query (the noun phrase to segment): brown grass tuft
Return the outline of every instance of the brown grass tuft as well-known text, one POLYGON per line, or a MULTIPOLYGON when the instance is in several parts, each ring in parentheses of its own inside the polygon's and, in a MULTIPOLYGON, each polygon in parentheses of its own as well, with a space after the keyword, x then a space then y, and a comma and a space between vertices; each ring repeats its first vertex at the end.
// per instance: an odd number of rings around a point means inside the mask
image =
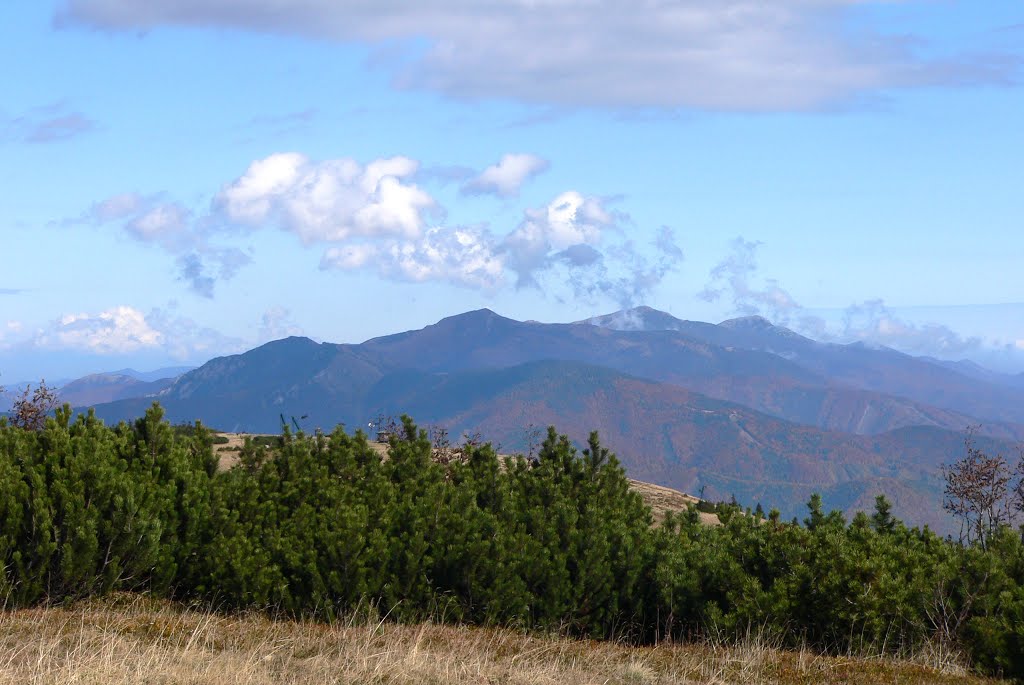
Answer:
POLYGON ((134 595, 118 595, 108 599, 83 602, 67 608, 26 609, 0 613, 0 685, 111 685, 329 684, 523 684, 579 685, 594 683, 676 684, 817 683, 871 684, 882 683, 993 683, 958 672, 942 672, 925 664, 887 660, 825 657, 806 651, 781 651, 764 641, 749 639, 739 645, 664 645, 640 648, 611 643, 524 634, 513 630, 353 621, 333 624, 272 620, 259 614, 229 615, 194 610, 134 595))

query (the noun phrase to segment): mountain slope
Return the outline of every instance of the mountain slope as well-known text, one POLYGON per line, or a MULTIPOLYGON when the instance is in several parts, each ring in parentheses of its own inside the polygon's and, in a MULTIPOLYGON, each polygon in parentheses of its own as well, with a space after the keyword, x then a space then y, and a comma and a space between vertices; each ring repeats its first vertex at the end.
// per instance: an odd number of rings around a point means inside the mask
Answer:
POLYGON ((175 379, 165 378, 149 382, 140 380, 131 375, 116 374, 94 374, 77 379, 61 387, 57 392, 61 402, 66 402, 75 407, 84 407, 123 399, 156 395, 171 385, 175 379))
MULTIPOLYGON (((987 429, 998 435, 1022 439, 1019 427, 998 426, 994 424, 1024 423, 1024 392, 1012 382, 995 382, 991 376, 986 378, 976 371, 973 375, 963 373, 965 368, 924 358, 918 358, 887 348, 877 348, 858 343, 844 345, 817 342, 757 316, 729 320, 716 325, 681 320, 653 309, 642 307, 590 319, 583 323, 606 328, 648 331, 669 330, 718 346, 765 352, 781 357, 820 377, 827 378, 830 385, 857 389, 912 401, 910 412, 921 412, 925 406, 952 412, 956 421, 984 422, 987 429)), ((924 410, 932 425, 952 427, 943 416, 924 410)), ((742 402, 757 401, 731 395, 730 399, 742 402)), ((898 425, 916 425, 911 421, 901 421, 898 425)), ((840 425, 827 425, 832 428, 845 429, 840 425)), ((800 420, 791 414, 785 417, 800 420)))
MULTIPOLYGON (((201 386, 194 378, 160 398, 171 421, 178 422, 200 419, 219 428, 257 432, 277 431, 281 415, 296 416, 302 427, 362 426, 371 412, 412 415, 421 425, 444 425, 453 436, 478 432, 507 451, 528 451, 531 427, 542 428, 552 424, 582 444, 591 430, 599 430, 603 441, 618 454, 632 477, 694 493, 704 486, 706 498, 726 499, 731 495, 751 504, 759 501, 779 507, 786 516, 800 515, 812 491, 826 493, 830 507, 870 506, 873 497, 883 491, 893 496, 897 512, 911 522, 943 525, 939 464, 955 459, 962 449, 962 435, 939 429, 908 429, 875 436, 852 436, 789 423, 732 403, 716 400, 674 385, 656 383, 601 367, 566 361, 538 361, 505 368, 436 373, 406 369, 384 373, 369 365, 361 396, 353 390, 332 392, 316 381, 342 356, 354 354, 350 349, 294 340, 284 345, 315 353, 298 366, 311 379, 276 388, 267 383, 258 403, 249 394, 237 395, 237 379, 221 375, 231 369, 236 375, 254 362, 250 359, 235 360, 205 371, 205 382, 216 381, 219 393, 198 395, 201 386)), ((151 400, 132 400, 98 407, 99 416, 113 420, 137 416, 151 400)), ((985 448, 1007 450, 1008 444, 986 438, 985 448)))
MULTIPOLYGON (((804 514, 804 504, 813 492, 824 492, 830 507, 871 509, 875 495, 886 492, 895 503, 897 512, 909 521, 945 529, 949 523, 941 508, 942 496, 941 465, 960 457, 963 451, 962 433, 934 428, 909 428, 874 436, 854 436, 791 424, 728 402, 717 401, 672 385, 658 384, 599 368, 563 362, 537 362, 496 372, 480 371, 442 377, 423 377, 404 400, 417 418, 447 426, 453 433, 480 431, 507 450, 524 451, 529 447, 528 427, 553 424, 582 444, 590 430, 599 430, 603 441, 619 455, 631 476, 693 493, 706 486, 705 497, 723 500, 734 494, 743 503, 764 502, 779 507, 787 517, 804 514)), ((1011 445, 1006 442, 984 437, 982 449, 1007 452, 1011 445)))
MULTIPOLYGON (((579 441, 595 428, 622 457, 632 476, 690 491, 706 486, 708 496, 772 503, 788 512, 799 512, 811 491, 823 491, 835 506, 868 506, 877 492, 890 492, 909 521, 941 523, 939 466, 962 454, 962 430, 977 419, 954 411, 854 387, 834 380, 826 371, 885 375, 888 362, 909 373, 920 363, 939 375, 922 377, 921 387, 937 377, 936 397, 955 382, 968 389, 975 381, 927 362, 850 346, 822 345, 754 318, 717 325, 680 323, 680 330, 622 331, 594 325, 522 323, 482 310, 445 319, 425 328, 351 345, 319 344, 304 338, 287 338, 238 355, 216 359, 181 377, 157 396, 173 422, 199 419, 222 430, 256 432, 278 431, 282 418, 306 428, 361 427, 379 415, 411 414, 419 423, 445 424, 452 432, 477 431, 509 448, 526 448, 527 429, 553 424, 579 441)), ((1023 436, 1021 426, 988 421, 984 448, 1011 453, 1009 441, 1023 436)), ((154 398, 135 398, 98 406, 100 416, 111 421, 138 417, 154 398)), ((988 385, 975 384, 980 394, 989 392, 988 385)), ((670 323, 663 315, 657 325, 670 323)))

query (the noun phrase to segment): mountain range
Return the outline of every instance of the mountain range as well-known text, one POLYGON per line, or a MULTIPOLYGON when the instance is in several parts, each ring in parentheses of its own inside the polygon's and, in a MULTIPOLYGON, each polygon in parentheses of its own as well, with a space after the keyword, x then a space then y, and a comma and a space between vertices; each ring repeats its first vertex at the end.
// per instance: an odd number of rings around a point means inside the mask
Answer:
MULTIPOLYGON (((66 402, 76 407, 90 406, 122 399, 143 397, 154 395, 167 388, 179 376, 196 367, 185 366, 181 367, 167 367, 146 372, 142 372, 127 368, 111 372, 91 374, 74 380, 64 379, 48 383, 48 387, 55 389, 61 402, 66 402)), ((34 387, 36 382, 20 382, 13 385, 0 395, 0 412, 9 411, 18 395, 27 387, 34 387)))
POLYGON ((721 499, 734 495, 740 502, 778 507, 786 516, 799 515, 812 491, 822 492, 830 506, 846 509, 869 508, 875 495, 884 492, 907 521, 946 529, 949 523, 942 510, 941 466, 962 456, 965 428, 975 425, 982 449, 1009 454, 1024 435, 1024 389, 1015 385, 1016 378, 909 355, 885 348, 817 342, 755 316, 712 324, 681 320, 650 308, 637 308, 570 324, 519 322, 483 309, 447 318, 431 326, 354 344, 319 343, 298 336, 272 342, 242 354, 214 359, 155 390, 156 397, 112 397, 110 402, 85 402, 110 421, 136 417, 156 398, 174 422, 198 420, 227 431, 273 432, 292 419, 303 428, 364 427, 377 417, 408 413, 421 423, 444 426, 454 435, 475 431, 509 451, 529 451, 538 429, 551 424, 581 443, 596 428, 633 477, 721 499))

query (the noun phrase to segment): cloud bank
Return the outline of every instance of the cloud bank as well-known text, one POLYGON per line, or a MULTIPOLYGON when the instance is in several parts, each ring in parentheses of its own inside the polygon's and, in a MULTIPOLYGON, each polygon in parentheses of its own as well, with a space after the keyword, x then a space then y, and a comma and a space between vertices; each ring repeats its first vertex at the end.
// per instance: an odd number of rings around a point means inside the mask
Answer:
POLYGON ((159 347, 163 340, 163 334, 151 326, 141 312, 129 306, 117 306, 97 314, 81 313, 64 315, 39 332, 34 339, 35 346, 43 348, 81 350, 104 355, 135 352, 141 349, 159 347))
POLYGON ((372 0, 292 0, 67 0, 55 16, 57 25, 80 24, 107 29, 137 31, 167 25, 234 28, 380 46, 398 86, 431 90, 459 98, 496 98, 557 105, 775 111, 817 109, 895 88, 1004 81, 1018 65, 1001 57, 962 56, 946 60, 920 56, 913 48, 928 47, 925 38, 903 30, 891 35, 870 28, 869 6, 892 4, 881 0, 779 0, 754 4, 745 0, 495 0, 484 4, 475 0, 425 0, 413 3, 389 3, 372 0), (406 47, 404 59, 391 56, 396 44, 406 47))
POLYGON ((215 330, 200 325, 190 318, 179 316, 171 309, 154 308, 147 313, 129 305, 117 305, 99 312, 80 312, 65 314, 36 330, 22 333, 21 326, 9 326, 12 340, 7 347, 73 353, 103 357, 111 357, 144 353, 157 353, 177 360, 206 361, 211 355, 242 351, 253 342, 226 336, 215 330))
MULTIPOLYGON (((661 228, 654 241, 640 249, 628 235, 632 226, 627 214, 609 209, 610 200, 567 189, 542 206, 525 208, 516 226, 494 227, 484 222, 466 225, 449 222, 443 204, 419 184, 421 164, 404 155, 361 162, 348 158, 316 160, 300 153, 282 152, 252 161, 238 177, 224 183, 205 209, 193 210, 160 194, 123 193, 94 204, 86 213, 87 222, 117 225, 131 238, 174 255, 179 276, 197 294, 212 298, 217 281, 230 278, 251 259, 242 249, 222 243, 260 230, 278 230, 293 235, 303 246, 321 250, 321 270, 370 271, 387 280, 417 283, 436 282, 493 294, 506 287, 535 288, 558 297, 610 298, 628 307, 638 303, 670 271, 679 266, 682 255, 669 228, 661 228)), ((534 154, 508 154, 479 173, 471 172, 461 191, 507 198, 516 194, 524 181, 548 168, 548 163, 534 154)))

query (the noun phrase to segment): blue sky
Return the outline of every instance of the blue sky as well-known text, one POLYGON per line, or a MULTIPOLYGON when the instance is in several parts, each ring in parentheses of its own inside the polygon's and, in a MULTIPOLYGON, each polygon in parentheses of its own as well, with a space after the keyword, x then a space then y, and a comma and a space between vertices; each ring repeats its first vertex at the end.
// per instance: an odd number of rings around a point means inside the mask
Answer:
POLYGON ((513 318, 565 322, 644 303, 684 318, 714 321, 755 312, 820 339, 880 343, 918 354, 974 359, 1003 370, 1024 372, 1024 171, 1024 6, 1014 2, 786 0, 758 5, 734 0, 495 0, 433 0, 416 3, 314 0, 65 0, 2 5, 0 18, 7 57, 0 67, 0 381, 67 377, 98 370, 197 363, 291 333, 344 343, 423 326, 455 313, 486 306, 513 318))

